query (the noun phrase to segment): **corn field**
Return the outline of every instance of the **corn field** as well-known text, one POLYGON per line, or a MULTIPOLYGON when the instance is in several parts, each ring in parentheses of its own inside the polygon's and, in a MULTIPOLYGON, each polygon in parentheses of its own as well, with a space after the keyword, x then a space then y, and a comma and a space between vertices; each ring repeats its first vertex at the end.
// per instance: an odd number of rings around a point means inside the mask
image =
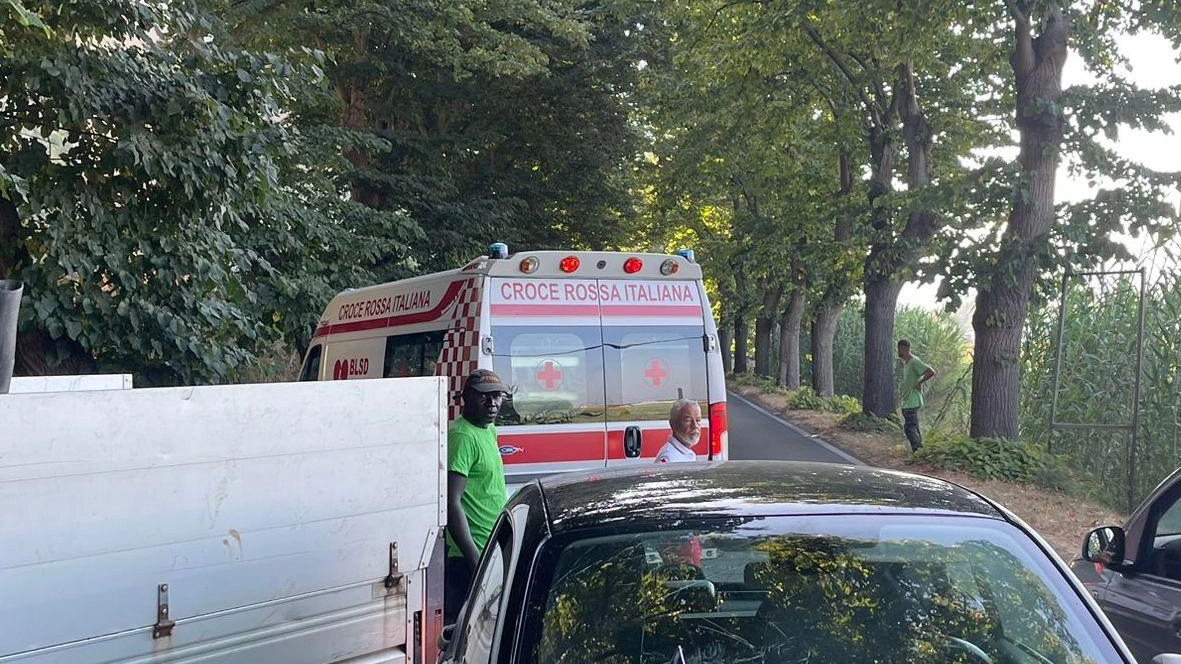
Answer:
MULTIPOLYGON (((1099 425, 1131 424, 1136 370, 1139 276, 1076 277, 1071 281, 1064 320, 1062 365, 1056 405, 1053 392, 1059 303, 1056 297, 1030 309, 1022 350, 1021 433, 1023 440, 1044 446, 1063 459, 1083 483, 1080 488, 1089 496, 1122 511, 1130 509, 1181 463, 1181 279, 1167 276, 1146 287, 1144 336, 1141 375, 1139 435, 1134 450, 1129 429, 1051 429, 1051 410, 1056 407, 1057 422, 1099 425)), ((902 307, 897 314, 895 337, 911 339, 915 353, 937 369, 938 375, 926 391, 927 401, 923 416, 924 427, 954 435, 967 435, 971 378, 970 342, 963 327, 951 315, 902 307)), ((834 345, 834 376, 836 393, 861 396, 863 320, 860 308, 850 305, 842 315, 834 345)))
POLYGON ((1128 430, 1076 429, 1053 431, 1050 426, 1052 408, 1059 422, 1111 425, 1131 424, 1135 380, 1139 277, 1076 277, 1071 283, 1065 309, 1062 364, 1056 406, 1054 402, 1053 381, 1059 307, 1056 301, 1030 311, 1022 354, 1021 432, 1024 439, 1046 445, 1093 485, 1090 494, 1117 509, 1129 509, 1181 463, 1179 420, 1181 416, 1181 385, 1177 384, 1181 350, 1181 280, 1170 277, 1147 286, 1140 396, 1140 425, 1137 445, 1131 450, 1131 436, 1128 430))
MULTIPOLYGON (((901 306, 896 316, 895 339, 908 339, 912 344, 913 352, 936 370, 937 376, 923 388, 927 403, 924 409, 924 427, 966 428, 971 380, 969 359, 971 346, 964 330, 950 314, 901 306)), ((861 398, 864 357, 864 321, 861 307, 849 306, 842 313, 834 342, 834 392, 861 398)), ((901 362, 895 362, 896 383, 900 383, 901 362)))

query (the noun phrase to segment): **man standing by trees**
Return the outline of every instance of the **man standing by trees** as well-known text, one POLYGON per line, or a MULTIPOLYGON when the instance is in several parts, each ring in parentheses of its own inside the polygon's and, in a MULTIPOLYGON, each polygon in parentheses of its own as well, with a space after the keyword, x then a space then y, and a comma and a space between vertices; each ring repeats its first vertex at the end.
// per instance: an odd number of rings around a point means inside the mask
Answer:
POLYGON ((912 354, 910 342, 902 338, 897 345, 898 356, 903 362, 901 389, 901 408, 904 419, 904 432, 909 442, 913 452, 922 447, 922 439, 919 424, 918 413, 924 404, 924 398, 921 388, 924 383, 936 375, 934 369, 912 354))

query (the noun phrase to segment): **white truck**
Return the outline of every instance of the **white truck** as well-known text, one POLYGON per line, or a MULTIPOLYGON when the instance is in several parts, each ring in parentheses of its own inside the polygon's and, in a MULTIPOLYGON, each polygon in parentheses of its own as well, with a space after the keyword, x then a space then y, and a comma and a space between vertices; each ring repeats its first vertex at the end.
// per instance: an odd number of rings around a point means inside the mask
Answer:
POLYGON ((408 664, 433 660, 442 620, 442 533, 445 522, 445 379, 425 377, 380 380, 12 394, 0 395, 0 664, 167 663, 408 664))

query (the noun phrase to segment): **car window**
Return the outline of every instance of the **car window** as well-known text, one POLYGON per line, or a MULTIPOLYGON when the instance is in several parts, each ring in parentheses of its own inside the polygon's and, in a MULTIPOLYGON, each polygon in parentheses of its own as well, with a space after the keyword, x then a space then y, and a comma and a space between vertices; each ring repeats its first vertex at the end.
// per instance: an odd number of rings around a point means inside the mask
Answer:
POLYGON ((317 343, 309 352, 299 378, 300 381, 318 381, 320 369, 322 352, 322 346, 317 343))
POLYGON ((1176 500, 1168 509, 1166 509, 1158 521, 1156 531, 1156 536, 1168 536, 1181 535, 1181 500, 1176 500))
POLYGON ((1147 552, 1147 560, 1143 568, 1146 573, 1181 582, 1181 494, 1170 498, 1173 502, 1161 512, 1153 527, 1153 531, 1147 541, 1151 546, 1151 550, 1147 552))
POLYGON ((554 563, 554 577, 532 601, 532 662, 600 663, 695 662, 864 662, 908 664, 946 662, 1036 664, 1077 664, 1120 661, 1119 654, 1078 595, 1027 536, 1008 524, 981 519, 933 518, 912 521, 891 517, 842 516, 811 519, 760 519, 714 528, 603 536, 564 543, 559 552, 546 555, 554 563))
POLYGON ((460 646, 463 656, 461 661, 469 663, 489 662, 500 614, 507 575, 508 527, 503 520, 489 543, 478 574, 473 583, 473 589, 469 597, 464 625, 463 642, 460 646))

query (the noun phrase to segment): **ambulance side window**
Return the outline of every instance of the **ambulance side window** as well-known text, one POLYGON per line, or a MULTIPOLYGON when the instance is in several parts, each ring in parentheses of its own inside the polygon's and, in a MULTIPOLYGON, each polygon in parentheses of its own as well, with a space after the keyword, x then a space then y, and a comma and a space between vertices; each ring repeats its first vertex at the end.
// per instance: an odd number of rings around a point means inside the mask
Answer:
POLYGON ((322 345, 316 345, 311 348, 299 377, 299 381, 313 381, 318 380, 320 371, 322 352, 322 345))
POLYGON ((436 333, 431 333, 431 338, 423 342, 423 367, 421 375, 426 376, 432 376, 437 374, 437 367, 442 353, 444 332, 438 332, 436 333))
POLYGON ((430 376, 435 374, 435 368, 442 345, 443 331, 419 333, 387 337, 384 358, 383 377, 405 377, 430 376))

